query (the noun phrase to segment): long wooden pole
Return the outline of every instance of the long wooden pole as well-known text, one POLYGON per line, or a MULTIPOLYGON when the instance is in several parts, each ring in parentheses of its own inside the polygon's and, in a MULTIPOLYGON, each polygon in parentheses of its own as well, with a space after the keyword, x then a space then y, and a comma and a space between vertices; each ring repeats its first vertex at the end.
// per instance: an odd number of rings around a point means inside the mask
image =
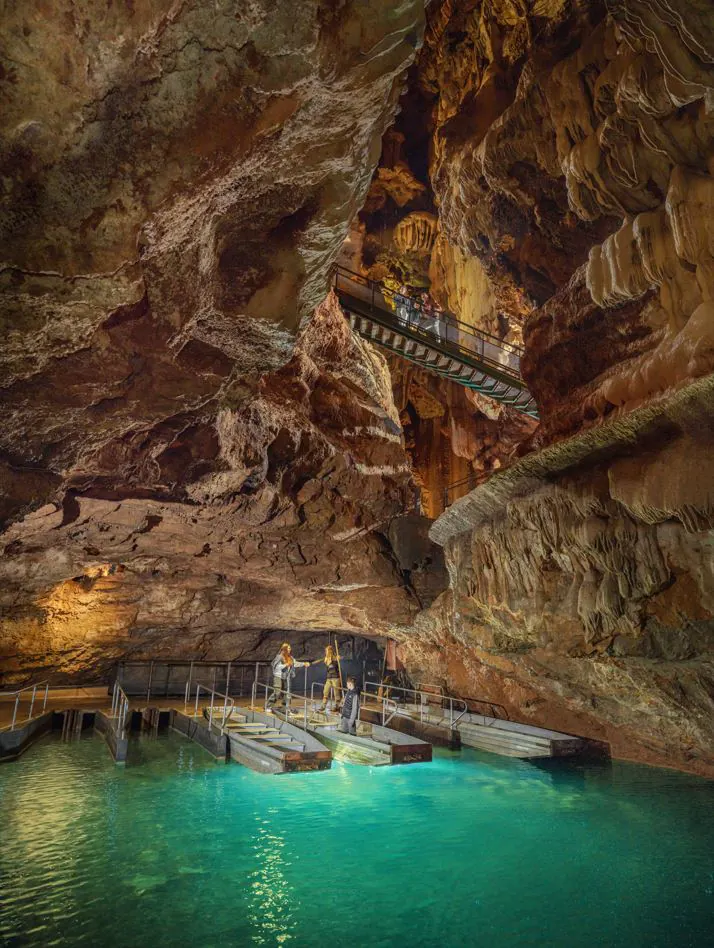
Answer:
POLYGON ((335 635, 335 651, 337 659, 340 684, 340 689, 342 693, 343 690, 343 682, 341 668, 341 664, 338 645, 338 641, 335 635))
POLYGON ((384 694, 384 681, 385 677, 387 656, 388 640, 385 642, 383 659, 382 670, 379 684, 378 693, 378 700, 381 700, 384 694))

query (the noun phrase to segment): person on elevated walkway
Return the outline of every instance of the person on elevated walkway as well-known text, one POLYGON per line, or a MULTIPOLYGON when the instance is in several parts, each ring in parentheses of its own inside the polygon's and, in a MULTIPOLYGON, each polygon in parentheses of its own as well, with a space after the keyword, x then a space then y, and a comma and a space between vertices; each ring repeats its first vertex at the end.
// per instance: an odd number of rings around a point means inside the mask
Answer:
POLYGON ((286 706, 286 697, 290 692, 290 684, 295 675, 296 668, 309 666, 309 662, 295 660, 289 643, 283 643, 278 653, 271 664, 273 677, 273 688, 274 692, 268 703, 272 707, 286 706))
POLYGON ((327 675, 323 691, 323 699, 319 711, 337 709, 339 704, 341 688, 340 681, 339 665, 335 651, 331 645, 327 645, 323 661, 327 669, 327 675))
POLYGON ((356 683, 354 677, 348 677, 346 683, 346 689, 341 713, 340 728, 341 732, 356 735, 356 726, 359 719, 360 707, 360 699, 359 694, 356 690, 356 683))
POLYGON ((403 326, 407 325, 409 318, 409 291, 405 285, 401 285, 397 293, 394 294, 395 305, 398 322, 403 326))
POLYGON ((441 340, 441 313, 435 303, 431 298, 427 292, 421 293, 421 317, 419 321, 420 327, 431 334, 439 341, 441 340))

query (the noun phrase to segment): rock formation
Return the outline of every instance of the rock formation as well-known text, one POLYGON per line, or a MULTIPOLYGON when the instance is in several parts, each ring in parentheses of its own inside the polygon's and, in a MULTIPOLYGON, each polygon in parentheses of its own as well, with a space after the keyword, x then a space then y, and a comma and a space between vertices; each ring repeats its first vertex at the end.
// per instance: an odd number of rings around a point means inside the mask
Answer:
POLYGON ((410 671, 468 697, 499 700, 517 717, 596 738, 618 755, 714 775, 714 587, 712 578, 714 434, 714 13, 708 0, 444 0, 398 3, 159 1, 148 10, 121 4, 79 16, 73 3, 13 5, 4 23, 2 266, 0 485, 0 654, 8 677, 101 674, 119 657, 192 655, 214 659, 255 656, 289 631, 305 642, 327 631, 397 638, 410 671), (538 424, 353 338, 328 287, 337 256, 352 271, 432 298, 469 328, 523 347, 522 372, 539 406, 538 424), (429 535, 443 548, 451 588, 417 508, 436 519, 429 535))
POLYGON ((383 359, 352 338, 333 302, 324 303, 331 264, 364 197, 409 64, 422 39, 424 10, 416 0, 392 9, 379 4, 205 2, 163 0, 148 7, 90 5, 82 18, 72 3, 15 5, 5 13, 3 95, 2 310, 0 472, 3 523, 0 595, 2 668, 16 679, 48 671, 90 674, 122 654, 248 654, 241 631, 351 628, 376 632, 416 607, 386 538, 390 519, 405 509, 409 474, 383 359), (374 612, 374 588, 384 590, 374 612))
MULTIPOLYGON (((541 425, 512 452, 510 468, 497 472, 439 518, 430 535, 444 545, 452 587, 401 636, 408 665, 459 693, 501 701, 515 716, 601 739, 618 755, 714 774, 711 557, 713 537, 711 482, 714 465, 712 294, 714 19, 710 5, 611 0, 607 4, 553 3, 538 18, 535 4, 445 3, 432 13, 418 69, 421 82, 434 93, 431 179, 440 231, 460 269, 478 258, 498 310, 523 326, 523 372, 538 402, 541 425)), ((447 257, 446 271, 455 286, 457 269, 447 257)))

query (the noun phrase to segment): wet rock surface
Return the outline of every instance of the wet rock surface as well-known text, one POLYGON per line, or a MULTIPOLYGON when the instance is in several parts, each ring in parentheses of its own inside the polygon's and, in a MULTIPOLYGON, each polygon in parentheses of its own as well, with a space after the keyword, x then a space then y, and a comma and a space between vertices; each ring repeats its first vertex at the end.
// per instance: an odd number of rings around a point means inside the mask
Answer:
MULTIPOLYGON (((522 371, 539 406, 540 424, 506 451, 507 433, 499 431, 500 466, 436 520, 430 535, 445 548, 452 588, 399 637, 416 677, 438 679, 453 692, 500 701, 514 717, 598 738, 619 755, 714 774, 712 719, 711 480, 713 465, 711 306, 712 116, 714 22, 710 5, 612 0, 602 3, 509 4, 494 2, 443 3, 432 10, 418 67, 420 89, 431 109, 429 177, 439 228, 431 258, 433 282, 456 310, 465 305, 489 332, 499 332, 495 312, 513 340, 523 339, 522 371)), ((467 427, 476 444, 483 443, 483 431, 473 422, 467 427)))

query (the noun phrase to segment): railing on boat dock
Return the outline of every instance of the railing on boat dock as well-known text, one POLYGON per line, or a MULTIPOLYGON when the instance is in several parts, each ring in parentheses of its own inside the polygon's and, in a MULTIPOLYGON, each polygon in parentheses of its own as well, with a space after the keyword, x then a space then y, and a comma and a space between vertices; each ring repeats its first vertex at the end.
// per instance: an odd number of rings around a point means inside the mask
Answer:
MULTIPOLYGON (((194 716, 198 717, 199 711, 199 697, 202 690, 210 695, 209 718, 209 727, 213 725, 214 707, 218 711, 222 710, 222 714, 220 726, 222 729, 225 725, 226 721, 231 715, 235 706, 235 700, 228 695, 205 687, 199 684, 196 685, 194 716), (223 705, 216 708, 215 698, 223 698, 223 705)), ((190 704, 190 681, 186 683, 185 700, 185 705, 190 704)))
MULTIPOLYGON (((313 682, 310 691, 310 696, 293 692, 289 684, 285 691, 285 703, 286 717, 289 717, 291 705, 302 706, 302 723, 298 720, 290 719, 290 722, 302 727, 306 732, 308 728, 309 708, 314 709, 319 699, 319 692, 316 696, 316 689, 323 690, 325 682, 313 682)), ((272 704, 271 697, 276 695, 275 689, 271 685, 255 682, 252 691, 252 703, 255 707, 258 703, 258 692, 262 690, 265 694, 263 705, 265 711, 269 710, 272 704)), ((387 696, 378 698, 382 706, 381 714, 382 718, 382 725, 386 727, 398 711, 398 705, 393 699, 387 696)), ((360 694, 361 711, 368 699, 376 700, 374 695, 369 695, 364 689, 360 694)), ((344 696, 345 688, 339 687, 340 699, 344 696)))
MULTIPOLYGON (((474 713, 495 719, 509 720, 509 713, 505 706, 497 702, 488 699, 458 698, 457 700, 463 701, 466 705, 469 713, 474 713)), ((445 693, 442 685, 433 684, 417 681, 415 685, 416 690, 426 692, 436 698, 447 699, 449 696, 445 693)))
MULTIPOLYGON (((389 719, 399 712, 399 707, 394 699, 384 695, 387 690, 390 696, 395 692, 404 697, 405 710, 412 705, 419 716, 419 720, 423 723, 429 712, 429 704, 437 701, 443 711, 448 711, 449 728, 453 730, 468 712, 468 705, 464 699, 449 696, 428 691, 413 689, 390 685, 377 685, 368 681, 365 685, 365 693, 368 698, 378 702, 392 699, 396 709, 389 719), (376 689, 376 694, 370 694, 368 688, 376 689), (414 696, 415 700, 409 701, 407 696, 414 696)), ((383 725, 387 723, 384 719, 384 703, 383 706, 383 725)))
POLYGON ((129 700, 118 681, 115 681, 112 693, 111 716, 112 722, 116 731, 116 735, 119 740, 126 738, 126 723, 129 712, 129 700))
POLYGON ((38 711, 38 715, 45 712, 48 698, 49 682, 44 681, 32 685, 28 685, 13 692, 2 692, 2 698, 5 699, 15 697, 15 701, 13 711, 11 724, 4 729, 11 731, 15 729, 16 725, 25 724, 33 718, 36 698, 38 690, 44 686, 44 694, 42 700, 42 710, 38 711), (30 698, 30 706, 27 716, 18 721, 18 713, 20 705, 23 700, 23 694, 30 698))
POLYGON ((116 678, 130 697, 140 696, 150 702, 151 698, 166 698, 185 694, 199 684, 204 688, 236 697, 250 694, 253 682, 263 679, 269 680, 271 673, 270 664, 266 662, 255 662, 237 661, 221 662, 180 660, 166 661, 138 661, 122 662, 117 667, 116 678))

